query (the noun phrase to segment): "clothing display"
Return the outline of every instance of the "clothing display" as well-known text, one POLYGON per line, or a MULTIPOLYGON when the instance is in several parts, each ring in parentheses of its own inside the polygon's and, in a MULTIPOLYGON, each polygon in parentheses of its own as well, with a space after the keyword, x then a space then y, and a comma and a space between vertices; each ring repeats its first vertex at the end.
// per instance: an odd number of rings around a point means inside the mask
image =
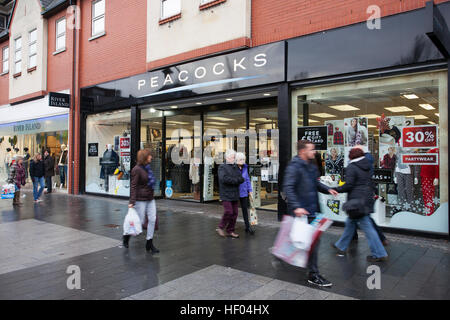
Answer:
MULTIPOLYGON (((421 180, 422 191, 425 208, 425 213, 428 217, 433 214, 435 209, 435 199, 434 201, 436 187, 434 184, 434 180, 439 178, 439 165, 423 165, 420 172, 421 180)), ((439 153, 439 148, 435 148, 428 151, 427 153, 439 153)))
POLYGON ((397 160, 397 156, 394 154, 391 158, 389 154, 385 154, 384 156, 381 164, 380 167, 386 169, 394 169, 396 165, 397 160))
POLYGON ((340 153, 334 160, 330 155, 327 159, 325 163, 326 165, 326 170, 327 174, 341 174, 344 167, 344 158, 340 153))
POLYGON ((330 136, 334 135, 333 134, 334 127, 332 123, 328 123, 327 125, 328 131, 328 135, 330 136))
POLYGON ((336 145, 344 145, 344 138, 343 133, 336 128, 336 130, 333 136, 333 144, 336 145))
POLYGON ((397 183, 398 201, 401 204, 407 203, 411 203, 413 201, 414 197, 413 190, 414 190, 413 181, 413 175, 411 174, 407 174, 399 172, 395 172, 395 175, 397 179, 397 183))
POLYGON ((109 190, 109 176, 114 174, 115 170, 119 167, 119 157, 117 153, 112 149, 107 149, 104 153, 100 163, 101 164, 100 177, 100 178, 105 180, 105 185, 104 183, 105 191, 108 192, 109 190))

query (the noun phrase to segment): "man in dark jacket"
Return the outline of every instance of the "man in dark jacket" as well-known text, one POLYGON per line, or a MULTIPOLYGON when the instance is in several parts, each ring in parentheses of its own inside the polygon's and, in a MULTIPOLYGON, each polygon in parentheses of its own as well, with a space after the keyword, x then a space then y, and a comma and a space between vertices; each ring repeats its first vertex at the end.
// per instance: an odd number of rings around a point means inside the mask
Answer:
POLYGON ((220 223, 216 230, 222 237, 226 236, 225 231, 233 238, 237 238, 240 236, 234 232, 238 211, 240 196, 239 186, 245 181, 238 167, 235 163, 235 158, 236 152, 233 150, 227 150, 226 155, 226 163, 219 166, 218 172, 219 180, 219 191, 220 199, 223 203, 224 213, 220 223))
POLYGON ((44 158, 45 178, 45 183, 47 188, 47 192, 45 193, 51 193, 52 191, 52 177, 53 177, 55 173, 54 168, 54 160, 50 153, 49 149, 46 149, 44 153, 44 158))
MULTIPOLYGON (((287 198, 288 212, 290 215, 299 217, 307 214, 309 223, 314 220, 318 211, 318 192, 327 193, 337 195, 337 192, 323 184, 319 180, 319 173, 317 167, 314 163, 315 155, 315 148, 314 144, 306 140, 300 140, 297 145, 298 155, 294 157, 288 166, 285 172, 283 186, 284 192, 287 198)), ((308 272, 309 270, 308 282, 321 287, 331 286, 333 284, 321 276, 318 269, 318 256, 319 240, 311 252, 308 264, 308 272)))

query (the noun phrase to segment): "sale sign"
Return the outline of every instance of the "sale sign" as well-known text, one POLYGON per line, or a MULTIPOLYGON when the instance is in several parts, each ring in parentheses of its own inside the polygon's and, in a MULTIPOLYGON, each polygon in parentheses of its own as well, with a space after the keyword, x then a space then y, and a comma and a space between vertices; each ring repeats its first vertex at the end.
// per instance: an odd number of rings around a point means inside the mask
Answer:
POLYGON ((437 125, 423 125, 421 126, 411 126, 402 128, 402 148, 434 148, 438 146, 438 130, 437 125))
POLYGON ((427 153, 423 154, 402 154, 401 156, 401 160, 403 164, 414 165, 437 165, 439 164, 438 160, 438 156, 440 156, 436 153, 427 153))
POLYGON ((124 150, 130 149, 130 138, 128 137, 121 137, 120 140, 120 144, 119 142, 120 148, 121 150, 126 149, 124 150))

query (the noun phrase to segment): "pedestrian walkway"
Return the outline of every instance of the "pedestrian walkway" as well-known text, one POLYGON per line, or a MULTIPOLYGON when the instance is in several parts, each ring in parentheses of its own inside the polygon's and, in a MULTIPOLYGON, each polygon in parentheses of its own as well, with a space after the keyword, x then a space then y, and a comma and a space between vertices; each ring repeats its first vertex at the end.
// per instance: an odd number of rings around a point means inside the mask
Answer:
POLYGON ((388 235, 391 243, 387 250, 390 256, 389 262, 376 264, 381 268, 381 289, 368 290, 367 285, 367 263, 365 259, 369 249, 363 237, 351 246, 347 257, 337 257, 329 244, 337 240, 342 229, 335 227, 325 233, 322 239, 319 260, 320 272, 335 285, 329 289, 312 288, 306 282, 305 270, 274 262, 269 250, 279 230, 275 212, 260 212, 260 222, 255 236, 245 235, 242 220, 238 220, 237 232, 242 236, 238 239, 220 238, 215 231, 222 211, 221 206, 164 200, 157 201, 160 229, 156 232, 155 243, 162 253, 152 255, 145 252, 145 235, 130 239, 130 249, 121 248, 121 226, 127 211, 127 201, 89 196, 72 196, 56 193, 43 196, 44 202, 35 205, 29 192, 22 207, 13 208, 8 200, 0 200, 0 230, 2 247, 0 253, 0 299, 176 299, 169 288, 198 299, 208 299, 214 296, 223 299, 244 299, 253 297, 261 299, 450 299, 450 249, 448 241, 388 235), (67 289, 67 268, 74 265, 81 269, 81 290, 67 289), (195 281, 199 290, 192 291, 195 281))

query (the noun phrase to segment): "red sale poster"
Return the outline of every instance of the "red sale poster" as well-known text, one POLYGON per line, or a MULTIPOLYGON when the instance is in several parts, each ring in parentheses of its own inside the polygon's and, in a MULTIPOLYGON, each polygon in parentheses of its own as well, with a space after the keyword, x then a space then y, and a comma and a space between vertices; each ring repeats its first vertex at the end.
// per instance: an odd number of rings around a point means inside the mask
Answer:
POLYGON ((128 137, 121 137, 120 140, 120 149, 125 149, 125 150, 130 148, 130 138, 128 137))
POLYGON ((434 148, 438 146, 438 130, 437 125, 424 125, 422 126, 410 126, 402 128, 402 148, 434 148))

